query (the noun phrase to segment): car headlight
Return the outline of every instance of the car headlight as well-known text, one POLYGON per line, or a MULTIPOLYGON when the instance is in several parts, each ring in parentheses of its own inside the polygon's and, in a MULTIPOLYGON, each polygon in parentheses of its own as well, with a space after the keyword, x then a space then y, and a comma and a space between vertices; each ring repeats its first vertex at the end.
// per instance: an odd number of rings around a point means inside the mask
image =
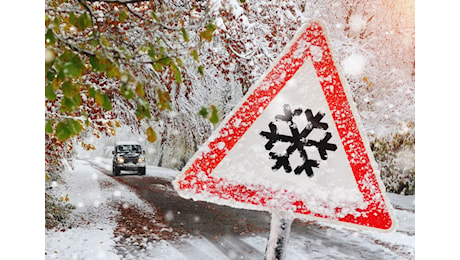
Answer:
POLYGON ((140 163, 144 162, 144 158, 143 157, 139 157, 138 159, 138 163, 140 163))
POLYGON ((118 163, 124 163, 124 158, 122 157, 118 157, 117 159, 118 163))

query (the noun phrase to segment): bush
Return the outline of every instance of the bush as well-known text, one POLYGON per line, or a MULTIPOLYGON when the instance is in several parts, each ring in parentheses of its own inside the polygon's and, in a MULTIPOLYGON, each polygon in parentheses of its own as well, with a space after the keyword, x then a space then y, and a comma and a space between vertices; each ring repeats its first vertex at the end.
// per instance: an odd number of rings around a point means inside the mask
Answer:
POLYGON ((380 167, 381 175, 382 180, 388 192, 407 195, 415 195, 415 123, 412 122, 407 125, 405 131, 380 138, 372 135, 370 137, 370 145, 376 160, 380 167))
POLYGON ((76 207, 69 203, 68 204, 69 199, 67 195, 63 196, 57 195, 53 187, 56 186, 53 184, 58 182, 59 176, 47 173, 46 175, 45 190, 45 228, 50 229, 64 225, 69 216, 71 212, 76 207))

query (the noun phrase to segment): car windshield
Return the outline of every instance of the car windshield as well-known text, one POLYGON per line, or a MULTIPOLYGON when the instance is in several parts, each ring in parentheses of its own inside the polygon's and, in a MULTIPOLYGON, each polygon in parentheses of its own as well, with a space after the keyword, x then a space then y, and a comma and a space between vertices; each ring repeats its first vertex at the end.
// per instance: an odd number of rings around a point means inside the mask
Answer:
POLYGON ((121 145, 119 146, 118 147, 118 152, 136 152, 136 153, 140 152, 141 148, 140 149, 140 145, 121 145))

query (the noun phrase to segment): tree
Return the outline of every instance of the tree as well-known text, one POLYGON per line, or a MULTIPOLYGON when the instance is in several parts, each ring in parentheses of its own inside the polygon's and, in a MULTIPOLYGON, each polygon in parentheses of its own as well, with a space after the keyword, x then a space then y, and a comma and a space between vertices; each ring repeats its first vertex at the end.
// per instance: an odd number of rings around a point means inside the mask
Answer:
MULTIPOLYGON (((156 161, 163 166, 180 169, 194 152, 208 137, 221 118, 228 114, 256 80, 260 78, 302 24, 310 19, 322 20, 327 31, 337 65, 343 68, 345 79, 350 87, 365 127, 364 131, 374 143, 391 143, 399 135, 409 134, 412 141, 414 120, 414 41, 413 6, 411 1, 311 1, 297 0, 283 1, 199 0, 189 1, 169 0, 159 1, 137 0, 47 0, 45 12, 45 44, 46 48, 45 71, 46 170, 48 175, 57 174, 67 165, 71 165, 72 152, 77 142, 87 149, 94 149, 94 144, 88 143, 88 136, 115 136, 117 127, 126 125, 146 135, 148 140, 157 142, 159 149, 156 161)), ((382 177, 388 188, 395 181, 393 177, 382 177)), ((412 142, 403 150, 411 159, 412 142)), ((394 167, 389 167, 388 173, 396 171, 394 167)))
POLYGON ((59 179, 59 175, 66 165, 72 165, 72 152, 75 142, 79 140, 85 149, 94 149, 93 145, 85 143, 81 136, 82 132, 89 132, 97 137, 102 134, 115 136, 118 125, 128 125, 145 133, 149 141, 155 142, 156 138, 153 122, 160 117, 162 112, 171 110, 171 100, 170 93, 184 83, 184 76, 189 72, 183 68, 183 60, 190 59, 196 63, 196 70, 202 74, 203 69, 200 64, 198 48, 204 41, 212 41, 213 26, 208 13, 207 1, 189 1, 185 3, 180 1, 114 0, 46 0, 45 12, 45 168, 47 179, 52 180, 59 179))
MULTIPOLYGON (((63 143, 80 134, 83 130, 91 129, 96 136, 102 133, 114 135, 116 126, 122 123, 139 126, 141 120, 159 116, 160 111, 171 109, 170 93, 174 87, 183 83, 183 74, 188 71, 181 69, 184 59, 191 57, 199 65, 199 52, 195 49, 204 41, 211 41, 213 26, 209 21, 206 1, 195 1, 184 3, 135 0, 117 1, 110 0, 102 1, 64 1, 46 1, 45 31, 46 63, 45 74, 46 138, 52 143, 63 143)), ((152 127, 147 127, 148 138, 153 141, 155 133, 152 127)))
POLYGON ((414 9, 413 2, 400 0, 386 1, 305 1, 301 0, 283 1, 252 1, 223 0, 214 2, 208 11, 214 21, 215 29, 212 42, 204 42, 199 49, 204 70, 203 77, 191 77, 189 83, 193 92, 176 91, 171 101, 175 115, 180 115, 182 111, 188 111, 182 116, 170 116, 164 125, 165 133, 178 131, 178 134, 162 140, 164 145, 163 161, 182 161, 180 165, 166 165, 180 169, 194 150, 180 148, 181 144, 188 148, 181 140, 198 144, 210 134, 209 125, 186 115, 197 113, 204 103, 207 107, 202 111, 205 116, 210 116, 210 104, 214 105, 219 112, 219 117, 224 117, 239 101, 253 83, 260 78, 302 24, 311 19, 317 19, 323 21, 334 55, 334 60, 343 71, 343 76, 351 90, 351 98, 356 103, 364 126, 363 133, 367 134, 374 149, 375 156, 382 169, 382 178, 389 191, 413 193, 415 171, 413 165, 415 139, 414 134, 415 76, 414 9), (401 140, 401 136, 407 137, 403 145, 392 145, 401 140), (385 149, 377 149, 375 144, 385 145, 385 149))

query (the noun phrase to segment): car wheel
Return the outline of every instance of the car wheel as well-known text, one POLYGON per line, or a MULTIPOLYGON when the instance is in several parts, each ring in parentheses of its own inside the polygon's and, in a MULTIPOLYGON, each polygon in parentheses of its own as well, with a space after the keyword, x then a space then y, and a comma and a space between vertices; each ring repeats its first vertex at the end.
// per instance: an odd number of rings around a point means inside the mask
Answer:
POLYGON ((142 167, 138 168, 138 174, 141 175, 145 175, 146 173, 146 168, 145 167, 142 167))
POLYGON ((120 169, 118 167, 114 166, 113 167, 113 175, 115 176, 119 176, 120 174, 120 169))

